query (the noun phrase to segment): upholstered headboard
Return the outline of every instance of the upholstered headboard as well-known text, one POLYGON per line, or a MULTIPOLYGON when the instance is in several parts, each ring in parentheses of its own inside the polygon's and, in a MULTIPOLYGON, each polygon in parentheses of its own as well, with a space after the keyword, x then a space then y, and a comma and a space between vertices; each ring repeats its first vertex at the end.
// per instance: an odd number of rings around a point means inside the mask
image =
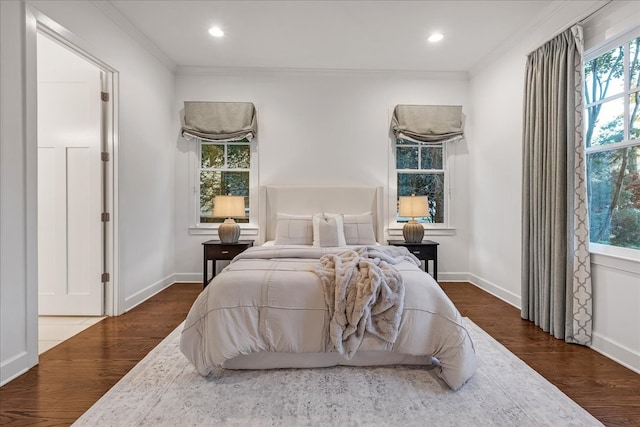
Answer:
POLYGON ((261 242, 274 240, 277 214, 282 213, 301 215, 312 214, 324 212, 348 214, 355 215, 370 211, 373 215, 374 231, 378 242, 383 242, 382 209, 382 187, 296 187, 269 186, 261 187, 260 200, 260 224, 261 242))

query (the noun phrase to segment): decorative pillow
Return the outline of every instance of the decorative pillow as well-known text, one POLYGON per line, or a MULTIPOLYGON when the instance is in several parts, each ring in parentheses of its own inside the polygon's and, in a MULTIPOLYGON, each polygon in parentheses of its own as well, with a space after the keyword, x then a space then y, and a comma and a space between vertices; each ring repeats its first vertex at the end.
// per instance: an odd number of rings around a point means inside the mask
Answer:
POLYGON ((337 215, 330 217, 325 216, 323 213, 313 215, 313 246, 320 247, 329 247, 346 246, 343 223, 343 215, 337 215))
MULTIPOLYGON (((373 216, 371 212, 367 212, 357 215, 343 215, 345 241, 347 245, 376 245, 377 243, 375 233, 373 227, 373 216)), ((328 217, 334 216, 337 214, 324 213, 328 217)))
POLYGON ((311 245, 313 241, 312 215, 291 215, 283 213, 277 213, 277 220, 274 245, 311 245))

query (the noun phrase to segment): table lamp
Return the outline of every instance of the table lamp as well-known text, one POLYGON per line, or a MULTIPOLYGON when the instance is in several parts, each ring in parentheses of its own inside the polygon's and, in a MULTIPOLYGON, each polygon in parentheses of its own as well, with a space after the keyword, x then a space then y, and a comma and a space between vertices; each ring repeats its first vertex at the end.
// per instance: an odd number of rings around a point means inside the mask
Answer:
POLYGON ((412 217, 403 227, 403 235, 406 243, 420 243, 424 236, 424 228, 422 224, 418 223, 415 219, 415 217, 423 217, 427 216, 429 212, 428 207, 428 200, 427 196, 399 196, 399 216, 404 217, 412 217))
POLYGON ((212 216, 226 218, 224 222, 218 226, 218 235, 222 243, 237 243, 240 236, 240 226, 236 223, 232 217, 245 217, 245 204, 243 196, 221 195, 215 196, 214 205, 214 212, 212 216))

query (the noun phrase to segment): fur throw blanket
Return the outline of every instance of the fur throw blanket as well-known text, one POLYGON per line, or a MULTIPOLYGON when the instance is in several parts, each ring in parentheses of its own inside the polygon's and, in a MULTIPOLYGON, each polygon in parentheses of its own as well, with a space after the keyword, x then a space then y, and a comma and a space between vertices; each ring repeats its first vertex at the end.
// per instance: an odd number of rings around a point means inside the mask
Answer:
POLYGON ((404 247, 382 246, 378 247, 363 247, 334 254, 326 254, 320 258, 320 265, 315 271, 321 280, 330 318, 330 338, 337 351, 350 360, 361 345, 366 330, 390 344, 396 340, 403 310, 405 289, 402 277, 399 272, 393 265, 406 260, 419 265, 419 261, 404 247))

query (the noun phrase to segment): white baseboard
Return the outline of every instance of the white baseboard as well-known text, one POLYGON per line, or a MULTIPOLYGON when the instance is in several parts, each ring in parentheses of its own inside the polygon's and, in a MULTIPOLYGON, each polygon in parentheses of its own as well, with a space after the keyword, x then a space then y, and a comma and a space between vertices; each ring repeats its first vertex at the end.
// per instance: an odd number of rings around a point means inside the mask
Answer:
POLYGON ((481 289, 498 298, 519 309, 521 306, 521 297, 497 285, 470 273, 439 273, 438 276, 440 281, 462 281, 469 282, 481 289))
POLYGON ((594 331, 591 349, 624 366, 639 374, 640 374, 640 354, 616 342, 605 337, 594 331))
POLYGON ((31 367, 36 364, 29 364, 28 356, 27 352, 20 352, 20 353, 8 360, 0 364, 0 386, 2 386, 28 371, 31 367))
POLYGON ((469 282, 469 273, 451 272, 438 272, 438 281, 447 282, 469 282))
POLYGON ((174 283, 174 274, 172 274, 152 284, 140 291, 126 298, 124 302, 124 312, 129 311, 135 307, 158 293, 170 286, 174 283))
POLYGON ((202 283, 203 278, 202 273, 175 273, 173 276, 173 283, 202 283))

